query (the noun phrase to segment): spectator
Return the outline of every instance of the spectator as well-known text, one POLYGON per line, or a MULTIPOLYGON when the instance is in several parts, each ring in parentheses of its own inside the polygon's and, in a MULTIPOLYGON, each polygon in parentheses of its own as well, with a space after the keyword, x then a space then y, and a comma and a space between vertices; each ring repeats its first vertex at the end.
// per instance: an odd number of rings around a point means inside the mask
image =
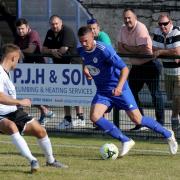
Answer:
MULTIPOLYGON (((175 55, 180 55, 180 27, 176 26, 174 26, 172 21, 168 13, 161 13, 158 19, 158 23, 159 27, 155 28, 154 32, 153 41, 153 46, 154 56, 157 57, 160 55, 168 56, 175 55)), ((164 67, 165 87, 167 95, 168 100, 172 100, 172 114, 171 118, 172 128, 175 132, 177 130, 179 123, 178 115, 180 114, 180 59, 162 59, 163 67, 164 67)))
POLYGON ((125 110, 129 118, 136 124, 140 124, 149 128, 152 130, 161 134, 167 139, 169 146, 171 154, 176 154, 178 149, 178 145, 175 139, 174 134, 172 130, 168 130, 152 118, 146 116, 142 116, 138 108, 134 98, 128 85, 127 79, 129 71, 125 64, 112 47, 104 44, 98 41, 94 41, 94 37, 90 27, 84 26, 79 29, 78 34, 81 45, 78 49, 80 56, 83 57, 83 64, 88 68, 91 75, 95 83, 97 90, 91 104, 90 119, 94 123, 101 129, 108 134, 114 138, 122 142, 122 149, 120 155, 122 157, 128 153, 131 148, 135 145, 134 141, 123 134, 119 128, 107 119, 103 117, 105 112, 110 112, 113 107, 115 107, 119 110, 125 110))
POLYGON ((4 0, 0 0, 0 15, 1 13, 3 17, 6 22, 7 22, 10 29, 14 37, 15 37, 16 33, 16 29, 15 25, 16 17, 12 15, 12 14, 8 6, 4 0))
MULTIPOLYGON (((49 22, 51 27, 48 31, 44 40, 42 52, 45 53, 52 54, 54 58, 53 59, 53 63, 56 64, 78 64, 82 63, 80 58, 70 57, 63 57, 63 55, 77 55, 76 49, 77 45, 75 35, 72 29, 65 25, 64 25, 62 20, 58 15, 54 15, 50 17, 49 22)), ((64 129, 79 126, 85 126, 85 122, 82 108, 78 106, 76 106, 76 113, 77 117, 75 121, 72 121, 71 110, 70 106, 65 106, 64 109, 65 117, 64 115, 64 120, 59 124, 58 129, 64 129)))
MULTIPOLYGON (((21 18, 16 21, 16 25, 17 33, 15 40, 15 44, 19 46, 21 50, 24 54, 25 56, 23 60, 23 63, 45 63, 45 59, 42 57, 28 56, 28 54, 40 54, 41 50, 40 38, 38 32, 34 30, 31 29, 26 19, 22 18, 21 18)), ((42 124, 40 125, 45 125, 45 117, 50 118, 54 116, 54 113, 46 108, 48 107, 41 105, 36 106, 40 109, 41 113, 41 115, 39 121, 42 124)))
MULTIPOLYGON (((138 94, 143 87, 144 84, 146 84, 151 93, 152 99, 155 109, 156 118, 158 122, 162 125, 164 124, 164 107, 163 100, 159 85, 160 76, 161 70, 161 66, 160 62, 149 59, 139 59, 130 59, 132 66, 129 76, 129 84, 133 94, 142 114, 144 114, 140 104, 140 100, 139 99, 138 94)), ((123 11, 124 25, 120 29, 118 36, 118 49, 121 54, 141 54, 152 55, 152 41, 145 25, 138 21, 135 13, 133 9, 128 8, 123 11)), ((142 126, 138 125, 136 127, 130 130, 142 130, 142 126)))
POLYGON ((39 165, 37 159, 32 154, 24 138, 20 134, 32 135, 36 137, 39 145, 42 150, 43 151, 47 161, 46 165, 58 168, 67 168, 68 166, 61 163, 56 160, 53 155, 51 143, 49 138, 45 129, 39 125, 39 124, 36 120, 21 109, 17 109, 17 106, 22 106, 31 107, 31 103, 30 99, 16 99, 16 91, 14 85, 10 79, 9 74, 11 70, 15 69, 21 54, 19 47, 13 44, 7 44, 3 46, 2 53, 2 58, 0 62, 0 131, 11 136, 12 142, 20 153, 29 160, 31 167, 31 172, 33 173, 39 169, 39 165))
POLYGON ((93 33, 96 40, 99 41, 104 42, 106 44, 111 45, 111 41, 108 34, 103 31, 100 30, 100 28, 99 24, 97 20, 93 18, 94 19, 91 19, 87 20, 87 24, 91 29, 93 33))

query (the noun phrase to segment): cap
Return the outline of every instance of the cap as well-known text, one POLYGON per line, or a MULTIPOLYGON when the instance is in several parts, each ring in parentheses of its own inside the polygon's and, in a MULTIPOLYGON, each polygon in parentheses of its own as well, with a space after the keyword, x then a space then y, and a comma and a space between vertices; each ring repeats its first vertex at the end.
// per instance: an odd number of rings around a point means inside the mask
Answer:
POLYGON ((97 19, 91 18, 93 19, 88 19, 87 22, 87 24, 92 24, 97 23, 97 19))

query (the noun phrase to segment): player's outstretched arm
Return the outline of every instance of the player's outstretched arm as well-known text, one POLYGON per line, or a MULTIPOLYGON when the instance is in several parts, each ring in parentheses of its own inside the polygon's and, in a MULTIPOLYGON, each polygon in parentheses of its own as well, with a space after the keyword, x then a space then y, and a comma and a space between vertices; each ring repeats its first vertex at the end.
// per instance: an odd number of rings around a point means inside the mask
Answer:
POLYGON ((20 106, 25 106, 30 107, 31 105, 31 100, 30 99, 26 99, 18 100, 20 99, 15 99, 4 94, 5 93, 0 92, 0 102, 1 104, 13 106, 13 105, 20 106))

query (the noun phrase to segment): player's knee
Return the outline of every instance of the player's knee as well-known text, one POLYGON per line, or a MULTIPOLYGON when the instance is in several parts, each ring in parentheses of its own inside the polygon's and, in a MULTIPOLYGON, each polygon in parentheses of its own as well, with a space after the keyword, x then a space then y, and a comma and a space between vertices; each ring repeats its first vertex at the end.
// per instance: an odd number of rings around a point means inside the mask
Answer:
POLYGON ((134 113, 130 115, 130 117, 131 121, 132 121, 136 124, 141 124, 141 120, 142 118, 141 114, 138 113, 134 113))
POLYGON ((39 127, 36 133, 36 137, 39 138, 44 138, 47 134, 46 130, 44 129, 46 128, 41 127, 40 129, 39 127))
POLYGON ((95 123, 99 118, 98 117, 96 113, 91 113, 90 116, 90 120, 95 123))
POLYGON ((44 127, 41 126, 37 121, 33 121, 33 122, 29 124, 29 127, 27 127, 26 132, 29 134, 34 136, 38 138, 42 138, 46 136, 47 134, 47 133, 44 127))

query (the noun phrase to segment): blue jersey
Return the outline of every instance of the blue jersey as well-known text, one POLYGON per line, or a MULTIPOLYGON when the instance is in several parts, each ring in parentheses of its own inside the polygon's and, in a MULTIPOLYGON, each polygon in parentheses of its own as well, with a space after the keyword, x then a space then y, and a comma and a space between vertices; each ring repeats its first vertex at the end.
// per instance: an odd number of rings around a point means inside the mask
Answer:
MULTIPOLYGON (((97 41, 95 41, 95 48, 91 51, 85 51, 83 47, 78 47, 78 51, 80 55, 83 59, 83 64, 88 68, 90 73, 94 80, 95 84, 97 88, 97 92, 106 92, 111 91, 116 87, 119 80, 121 70, 125 67, 127 66, 117 54, 111 45, 107 45, 101 42, 97 41)), ((129 89, 128 85, 126 81, 123 87, 123 90, 129 89)))

